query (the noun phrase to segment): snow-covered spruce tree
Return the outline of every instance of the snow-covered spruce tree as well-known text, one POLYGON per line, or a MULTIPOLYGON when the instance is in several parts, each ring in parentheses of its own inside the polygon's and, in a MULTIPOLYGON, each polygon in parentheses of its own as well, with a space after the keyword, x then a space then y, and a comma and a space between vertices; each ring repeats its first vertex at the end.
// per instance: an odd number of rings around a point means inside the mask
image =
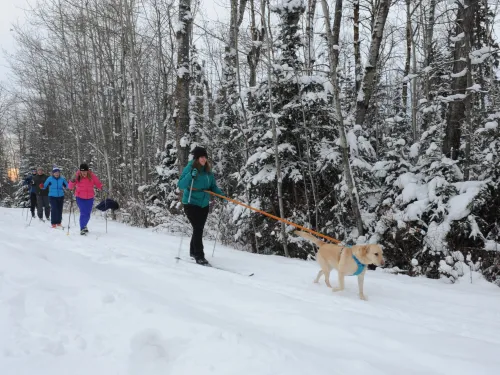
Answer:
POLYGON ((500 190, 497 181, 490 180, 484 184, 467 208, 470 213, 460 220, 452 222, 451 227, 446 239, 449 247, 457 250, 453 255, 458 258, 463 262, 465 260, 469 267, 473 270, 482 272, 486 279, 500 286, 500 225, 499 221, 500 213, 500 190))
MULTIPOLYGON (((409 160, 410 158, 409 141, 411 138, 411 129, 403 118, 396 116, 391 118, 386 118, 386 134, 382 139, 382 151, 381 149, 382 160, 375 163, 372 170, 375 176, 383 187, 376 210, 377 220, 369 231, 375 236, 372 239, 376 242, 385 244, 384 253, 389 264, 395 267, 403 267, 407 259, 402 258, 402 249, 409 248, 409 244, 401 243, 402 239, 397 236, 401 234, 396 222, 393 221, 393 212, 394 204, 401 191, 397 184, 398 178, 403 175, 410 172, 412 165, 409 160)), ((412 245, 416 247, 420 246, 420 242, 412 235, 411 240, 416 241, 412 245)))
POLYGON ((1 193, 2 199, 8 197, 6 196, 12 195, 12 205, 15 207, 22 207, 22 208, 30 206, 30 198, 29 187, 23 185, 24 179, 28 177, 31 173, 30 169, 19 173, 19 179, 16 183, 8 182, 6 176, 2 175, 1 188, 1 193), (14 191, 8 191, 12 189, 14 191))
MULTIPOLYGON (((140 192, 143 196, 147 210, 147 224, 155 227, 161 226, 169 221, 166 217, 182 213, 177 184, 179 176, 179 171, 176 145, 173 132, 167 128, 167 139, 163 151, 158 150, 156 156, 158 163, 152 173, 152 184, 140 188, 140 192)), ((192 45, 190 56, 189 109, 189 128, 182 141, 191 150, 197 145, 202 145, 206 147, 213 127, 209 114, 211 103, 207 93, 205 71, 199 61, 197 49, 192 45)))
POLYGON ((177 183, 179 176, 176 153, 175 141, 170 138, 166 143, 164 151, 158 151, 157 156, 159 163, 155 168, 152 174, 152 183, 148 188, 142 191, 145 197, 145 202, 148 212, 147 216, 149 224, 155 227, 168 223, 169 216, 180 212, 180 204, 177 183))
MULTIPOLYGON (((479 185, 480 190, 468 206, 469 214, 460 220, 452 222, 447 238, 449 247, 460 251, 471 268, 482 272, 486 278, 500 286, 500 187, 497 183, 500 179, 500 135, 498 127, 498 122, 500 118, 500 112, 494 112, 483 120, 483 126, 476 130, 472 136, 475 145, 470 173, 485 184, 479 185)), ((476 105, 481 102, 491 104, 488 106, 478 105, 478 112, 485 111, 493 112, 496 108, 492 105, 495 101, 488 95, 483 99, 475 100, 476 105)), ((494 79, 486 92, 496 92, 494 86, 498 85, 498 81, 494 79)), ((483 95, 483 91, 474 94, 478 96, 483 95)))
POLYGON ((382 178, 386 175, 385 180, 386 185, 378 211, 380 217, 376 229, 376 237, 383 244, 388 267, 406 271, 412 275, 423 274, 432 278, 437 278, 448 270, 440 270, 440 263, 449 253, 444 239, 449 229, 450 213, 449 199, 458 193, 457 188, 452 184, 461 180, 463 175, 455 162, 443 156, 439 145, 432 141, 438 137, 437 127, 432 127, 428 131, 424 132, 419 143, 422 151, 415 165, 411 165, 407 160, 418 154, 418 148, 413 146, 407 155, 404 138, 394 141, 394 152, 391 158, 376 165, 375 173, 382 178))
MULTIPOLYGON (((13 186, 14 192, 12 198, 12 207, 18 207, 25 208, 30 206, 30 202, 29 189, 23 185, 23 180, 28 176, 28 172, 20 175, 20 180, 13 186)), ((2 191, 1 198, 2 196, 2 201, 8 197, 10 198, 5 188, 7 186, 4 181, 0 182, 2 191)))
MULTIPOLYGON (((330 193, 331 179, 326 185, 320 176, 326 170, 330 173, 329 166, 318 160, 334 159, 333 155, 328 155, 329 145, 334 149, 333 118, 328 103, 327 96, 331 89, 327 77, 306 75, 303 71, 303 62, 299 56, 298 50, 303 47, 299 22, 305 9, 302 1, 284 1, 271 10, 281 17, 280 30, 274 43, 276 54, 272 67, 270 79, 259 84, 253 95, 249 143, 252 153, 245 166, 239 173, 239 190, 243 196, 248 187, 253 198, 250 203, 264 210, 279 216, 276 181, 277 176, 271 121, 276 122, 279 157, 281 165, 283 198, 285 217, 293 221, 316 228, 321 227, 328 221, 329 212, 321 212, 320 223, 316 223, 315 198, 319 207, 323 207, 318 197, 325 196, 330 193), (313 193, 311 178, 324 188, 313 193)), ((282 254, 279 224, 261 216, 255 216, 252 226, 258 234, 259 250, 282 254)), ((290 256, 306 257, 308 252, 297 246, 289 246, 290 256)), ((248 229, 240 228, 237 238, 249 239, 252 234, 248 224, 248 229)), ((243 220, 245 213, 241 210, 234 213, 234 220, 243 220)))
POLYGON ((422 91, 424 97, 419 100, 419 109, 421 121, 420 125, 422 133, 426 131, 429 127, 434 125, 443 126, 442 122, 446 115, 446 100, 442 99, 450 95, 451 89, 451 79, 449 74, 448 63, 451 58, 449 47, 445 38, 438 38, 432 46, 432 61, 430 64, 422 69, 424 76, 422 91))
POLYGON ((498 213, 500 209, 498 198, 498 182, 500 176, 498 172, 498 143, 500 139, 498 132, 499 104, 497 100, 499 84, 496 75, 496 71, 499 64, 498 44, 491 39, 491 29, 494 18, 486 2, 465 1, 464 8, 459 7, 457 16, 474 10, 474 20, 461 21, 463 32, 454 37, 456 44, 469 51, 465 59, 466 64, 464 69, 453 75, 456 80, 465 80, 466 84, 464 103, 465 115, 462 119, 460 151, 458 158, 466 180, 480 180, 464 182, 459 188, 464 200, 470 202, 464 210, 464 215, 451 223, 451 226, 446 238, 448 247, 457 263, 463 264, 465 259, 471 268, 482 271, 489 280, 500 283, 499 274, 500 257, 497 246, 498 240, 498 213), (464 193, 469 185, 470 196, 466 197, 464 193))
POLYGON ((7 159, 0 159, 0 205, 4 207, 11 207, 17 203, 19 204, 18 207, 29 206, 29 195, 26 190, 21 187, 22 181, 16 184, 15 182, 11 180, 11 177, 8 172, 8 168, 7 159))
MULTIPOLYGON (((423 274, 430 277, 442 277, 452 282, 463 273, 467 263, 476 262, 475 267, 480 267, 477 262, 478 255, 474 256, 467 247, 478 246, 477 221, 481 219, 471 215, 476 199, 480 199, 481 182, 463 180, 484 179, 486 166, 480 162, 493 157, 490 153, 492 139, 480 141, 481 137, 474 133, 479 123, 484 123, 484 118, 491 110, 493 88, 488 83, 496 80, 484 80, 488 75, 495 50, 491 41, 479 42, 482 29, 479 12, 474 20, 474 30, 471 41, 471 47, 464 46, 465 36, 463 25, 447 30, 441 29, 436 40, 429 44, 430 56, 424 63, 422 73, 425 80, 420 92, 425 96, 419 102, 422 135, 419 141, 411 146, 408 158, 401 157, 402 163, 389 175, 378 211, 379 219, 376 232, 385 248, 388 264, 413 274, 423 274), (443 138, 445 127, 450 131, 450 121, 461 120, 460 147, 454 145, 451 152, 449 140, 443 138), (468 66, 449 65, 449 61, 456 61, 457 49, 470 48, 471 53, 465 55, 464 61, 470 60, 468 66), (467 77, 467 88, 463 90, 463 83, 456 82, 467 77), (465 110, 465 115, 457 116, 455 110, 465 110), (444 148, 455 161, 441 153, 444 148), (448 31, 448 39, 439 37, 448 31), (449 143, 443 148, 444 141, 449 143)), ((385 174, 386 161, 391 158, 384 157, 383 162, 377 163, 374 169, 376 174, 385 174)), ((463 10, 459 4, 457 24, 462 22, 460 15, 463 10)), ((490 119, 487 128, 495 128, 494 119, 490 119)), ((486 173, 490 176, 495 173, 491 170, 486 173)), ((471 34, 469 25, 466 31, 471 34)), ((487 267, 494 265, 492 260, 487 267)))

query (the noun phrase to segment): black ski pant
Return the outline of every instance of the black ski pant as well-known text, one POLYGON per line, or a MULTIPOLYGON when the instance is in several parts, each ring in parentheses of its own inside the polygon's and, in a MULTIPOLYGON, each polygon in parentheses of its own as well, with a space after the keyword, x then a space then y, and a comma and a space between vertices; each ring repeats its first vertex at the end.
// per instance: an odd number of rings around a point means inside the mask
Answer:
POLYGON ((37 196, 36 192, 32 192, 31 194, 30 192, 30 207, 31 213, 34 218, 35 215, 35 210, 37 206, 37 196))
POLYGON ((49 197, 47 196, 38 195, 37 198, 37 213, 39 218, 43 220, 43 212, 45 208, 45 216, 47 220, 49 219, 50 215, 50 204, 49 197))
POLYGON ((61 224, 62 222, 62 218, 64 201, 64 197, 50 197, 51 213, 51 223, 52 225, 57 224, 61 224))
POLYGON ((202 238, 205 224, 208 216, 209 210, 209 205, 203 208, 199 206, 195 205, 188 204, 184 206, 184 210, 193 228, 193 232, 190 244, 190 255, 196 259, 204 258, 204 248, 202 238))

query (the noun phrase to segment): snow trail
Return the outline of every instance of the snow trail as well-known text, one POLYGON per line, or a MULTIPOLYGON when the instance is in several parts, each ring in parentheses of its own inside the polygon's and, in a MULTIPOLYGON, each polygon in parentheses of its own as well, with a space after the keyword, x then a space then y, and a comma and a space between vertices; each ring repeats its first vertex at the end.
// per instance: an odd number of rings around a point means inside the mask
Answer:
MULTIPOLYGON (((468 275, 453 286, 434 280, 391 275, 380 270, 369 272, 364 281, 368 302, 358 300, 356 278, 346 279, 347 290, 339 294, 331 292, 324 284, 312 284, 318 269, 315 263, 279 257, 248 254, 218 245, 215 258, 207 258, 216 265, 243 273, 256 273, 252 278, 175 260, 180 238, 110 222, 108 235, 102 220, 91 218, 88 237, 80 237, 77 228, 71 228, 71 235, 49 228, 46 223, 34 222, 27 228, 17 209, 0 208, 0 371, 1 375, 134 374, 148 375, 183 374, 259 375, 266 374, 435 374, 496 374, 500 365, 500 290, 474 273, 472 285, 468 275)), ((184 239, 182 253, 187 257, 189 240, 184 239)), ((212 243, 205 242, 207 253, 211 253, 212 243)), ((332 282, 336 284, 336 275, 333 271, 332 282)))

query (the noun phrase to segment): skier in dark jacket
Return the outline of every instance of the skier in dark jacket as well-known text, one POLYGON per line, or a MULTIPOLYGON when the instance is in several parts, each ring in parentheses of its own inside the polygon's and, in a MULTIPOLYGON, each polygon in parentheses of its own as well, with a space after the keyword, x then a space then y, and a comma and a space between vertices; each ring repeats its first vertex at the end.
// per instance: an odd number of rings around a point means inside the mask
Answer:
POLYGON ((44 172, 43 167, 37 167, 37 175, 33 177, 33 186, 37 195, 37 213, 40 220, 43 220, 43 212, 45 208, 45 216, 48 221, 50 217, 50 203, 48 195, 48 190, 43 190, 43 186, 48 177, 44 172))
POLYGON ((35 209, 37 205, 37 195, 33 180, 36 175, 37 171, 36 169, 33 169, 31 175, 25 178, 24 182, 23 180, 23 185, 28 187, 30 195, 30 209, 33 219, 35 216, 35 209))
POLYGON ((193 228, 193 232, 190 244, 190 255, 195 259, 198 264, 207 265, 209 264, 204 255, 204 248, 202 239, 204 227, 209 211, 209 206, 211 195, 203 191, 209 190, 221 195, 223 194, 216 184, 215 178, 212 172, 206 149, 200 147, 196 147, 192 152, 193 158, 184 169, 177 186, 183 191, 182 202, 184 206, 184 210, 193 228))

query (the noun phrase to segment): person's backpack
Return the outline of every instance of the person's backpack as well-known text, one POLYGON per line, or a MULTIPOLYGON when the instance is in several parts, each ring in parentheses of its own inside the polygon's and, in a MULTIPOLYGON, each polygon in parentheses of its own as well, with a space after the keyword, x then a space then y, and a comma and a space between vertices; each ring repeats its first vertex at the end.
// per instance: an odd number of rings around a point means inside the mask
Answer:
POLYGON ((110 209, 113 210, 118 210, 119 208, 119 204, 115 201, 113 199, 107 198, 99 203, 95 208, 101 211, 106 211, 110 209))

